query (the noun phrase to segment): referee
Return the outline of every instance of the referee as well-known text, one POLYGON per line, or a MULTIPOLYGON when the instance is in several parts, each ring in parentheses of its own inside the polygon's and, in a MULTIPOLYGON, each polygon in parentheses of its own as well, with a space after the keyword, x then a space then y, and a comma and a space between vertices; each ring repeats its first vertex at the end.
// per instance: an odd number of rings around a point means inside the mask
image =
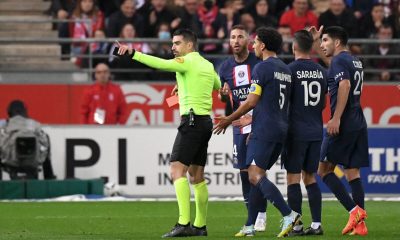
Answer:
POLYGON ((220 89, 221 85, 220 80, 214 69, 213 64, 206 60, 196 51, 197 39, 196 35, 192 31, 185 29, 180 29, 174 32, 172 42, 172 51, 176 58, 169 60, 162 59, 141 53, 129 47, 118 43, 119 47, 118 54, 123 56, 127 53, 135 60, 153 68, 172 72, 176 72, 177 85, 174 90, 178 91, 181 118, 181 122, 178 128, 178 132, 173 146, 170 166, 171 176, 173 180, 179 209, 179 219, 177 224, 173 227, 171 231, 163 235, 163 237, 207 236, 206 221, 208 198, 208 191, 204 175, 204 167, 206 163, 207 155, 208 142, 211 136, 213 124, 210 115, 212 104, 212 91, 220 89), (190 227, 190 189, 187 177, 187 172, 189 172, 191 185, 193 185, 196 205, 196 216, 193 225, 190 227))

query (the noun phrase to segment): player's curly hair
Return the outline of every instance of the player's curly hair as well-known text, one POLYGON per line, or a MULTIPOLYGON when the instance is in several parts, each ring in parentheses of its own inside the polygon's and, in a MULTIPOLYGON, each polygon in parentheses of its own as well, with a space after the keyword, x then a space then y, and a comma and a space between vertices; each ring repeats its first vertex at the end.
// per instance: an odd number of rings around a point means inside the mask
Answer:
POLYGON ((276 53, 277 52, 281 49, 282 43, 283 42, 282 37, 276 29, 269 27, 261 27, 256 30, 256 36, 257 34, 259 40, 265 44, 267 50, 272 51, 276 53))

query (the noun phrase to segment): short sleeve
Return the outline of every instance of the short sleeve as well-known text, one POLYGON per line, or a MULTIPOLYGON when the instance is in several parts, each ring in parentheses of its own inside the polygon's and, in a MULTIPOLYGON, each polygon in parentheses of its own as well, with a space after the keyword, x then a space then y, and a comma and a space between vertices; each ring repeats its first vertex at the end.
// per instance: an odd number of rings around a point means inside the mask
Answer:
POLYGON ((346 79, 349 80, 350 80, 350 74, 348 70, 348 68, 346 68, 344 62, 340 61, 340 59, 336 59, 338 60, 332 62, 331 66, 332 72, 335 82, 339 82, 346 79))
POLYGON ((265 77, 266 73, 264 69, 264 72, 258 65, 253 69, 252 74, 252 79, 251 83, 253 84, 257 84, 258 85, 262 88, 264 88, 266 84, 267 78, 265 77))

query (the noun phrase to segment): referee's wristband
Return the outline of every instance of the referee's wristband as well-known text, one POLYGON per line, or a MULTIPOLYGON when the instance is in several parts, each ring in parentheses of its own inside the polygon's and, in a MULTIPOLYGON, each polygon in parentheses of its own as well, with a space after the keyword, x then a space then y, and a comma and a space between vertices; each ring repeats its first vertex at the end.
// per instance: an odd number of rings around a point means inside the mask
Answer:
POLYGON ((132 60, 134 56, 136 51, 135 49, 132 49, 132 53, 130 55, 127 51, 127 54, 132 60))

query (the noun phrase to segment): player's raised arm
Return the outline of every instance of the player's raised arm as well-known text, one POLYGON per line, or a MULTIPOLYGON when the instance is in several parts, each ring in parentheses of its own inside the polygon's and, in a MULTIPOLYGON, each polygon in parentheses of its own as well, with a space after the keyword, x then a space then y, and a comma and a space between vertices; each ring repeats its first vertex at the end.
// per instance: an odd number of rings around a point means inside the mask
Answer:
POLYGON ((134 49, 128 45, 122 44, 116 41, 118 48, 114 54, 122 56, 127 54, 131 56, 132 59, 142 63, 150 67, 161 70, 172 72, 182 72, 180 73, 186 72, 190 68, 190 64, 188 60, 183 57, 177 57, 173 59, 168 60, 149 55, 138 52, 134 49))
POLYGON ((178 72, 183 73, 187 71, 190 67, 190 64, 187 58, 183 57, 177 57, 173 59, 168 60, 149 55, 138 52, 137 52, 133 55, 133 59, 146 65, 153 68, 166 71, 173 72, 178 72))

